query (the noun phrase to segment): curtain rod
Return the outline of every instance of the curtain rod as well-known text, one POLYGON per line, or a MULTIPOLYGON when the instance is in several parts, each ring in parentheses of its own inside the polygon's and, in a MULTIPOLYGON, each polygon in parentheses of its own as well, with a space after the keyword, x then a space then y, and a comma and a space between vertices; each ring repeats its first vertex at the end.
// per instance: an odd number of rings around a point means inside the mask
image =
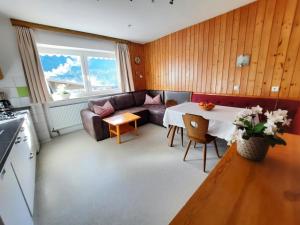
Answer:
POLYGON ((30 28, 40 29, 50 31, 63 33, 81 36, 88 37, 88 38, 103 39, 117 42, 126 43, 130 43, 130 41, 122 39, 115 38, 107 36, 90 33, 79 31, 63 28, 51 26, 35 23, 19 20, 11 18, 11 24, 14 26, 20 26, 30 28))

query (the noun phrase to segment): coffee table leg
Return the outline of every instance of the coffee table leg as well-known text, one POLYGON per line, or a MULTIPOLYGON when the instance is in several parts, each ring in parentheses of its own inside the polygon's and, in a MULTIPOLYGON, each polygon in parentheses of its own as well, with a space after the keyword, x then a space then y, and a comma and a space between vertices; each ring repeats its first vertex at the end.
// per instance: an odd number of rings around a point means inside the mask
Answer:
POLYGON ((116 126, 117 132, 117 143, 120 144, 121 143, 120 136, 120 126, 118 126, 120 125, 116 126))
POLYGON ((111 127, 110 123, 109 125, 109 132, 110 138, 112 138, 111 127))
POLYGON ((135 134, 138 135, 137 121, 136 119, 135 122, 135 134))

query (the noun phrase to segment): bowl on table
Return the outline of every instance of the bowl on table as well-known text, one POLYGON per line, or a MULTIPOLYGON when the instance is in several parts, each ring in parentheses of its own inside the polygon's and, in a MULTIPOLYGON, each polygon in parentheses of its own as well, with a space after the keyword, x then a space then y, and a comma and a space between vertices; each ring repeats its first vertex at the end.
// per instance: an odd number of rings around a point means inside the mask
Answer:
POLYGON ((199 107, 203 109, 204 110, 208 111, 212 110, 215 106, 215 104, 211 103, 200 102, 199 105, 199 107))

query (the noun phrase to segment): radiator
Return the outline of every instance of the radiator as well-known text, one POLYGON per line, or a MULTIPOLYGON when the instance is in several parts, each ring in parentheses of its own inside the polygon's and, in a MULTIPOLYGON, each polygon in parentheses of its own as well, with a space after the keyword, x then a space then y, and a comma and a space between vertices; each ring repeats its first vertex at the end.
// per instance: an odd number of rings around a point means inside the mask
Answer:
POLYGON ((81 118, 80 115, 80 111, 85 108, 87 108, 87 102, 80 102, 82 103, 77 103, 65 105, 57 106, 52 106, 48 107, 48 119, 51 130, 58 130, 71 127, 82 124, 81 118))

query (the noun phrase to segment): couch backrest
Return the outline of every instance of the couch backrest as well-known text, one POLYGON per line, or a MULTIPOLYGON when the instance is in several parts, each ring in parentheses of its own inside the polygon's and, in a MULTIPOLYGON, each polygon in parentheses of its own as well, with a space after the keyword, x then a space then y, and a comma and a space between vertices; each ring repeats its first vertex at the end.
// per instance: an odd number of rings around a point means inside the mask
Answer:
POLYGON ((135 106, 135 103, 134 98, 132 93, 123 93, 125 94, 116 95, 112 97, 114 101, 116 108, 114 109, 119 110, 125 109, 135 106))
POLYGON ((88 108, 93 112, 94 112, 93 105, 103 106, 107 101, 111 101, 110 102, 115 109, 116 109, 116 106, 112 97, 110 96, 106 97, 103 97, 95 99, 92 99, 88 101, 88 108))
POLYGON ((164 99, 165 103, 169 100, 174 100, 179 104, 186 102, 187 102, 191 101, 191 97, 192 93, 190 92, 173 91, 164 91, 164 99))
POLYGON ((300 107, 298 107, 296 114, 294 118, 294 120, 292 124, 292 129, 293 133, 300 135, 300 107))
POLYGON ((146 91, 134 91, 136 92, 132 92, 133 97, 134 97, 136 107, 137 106, 139 106, 143 105, 145 101, 146 91))
MULTIPOLYGON (((192 96, 192 101, 195 102, 211 102, 215 104, 220 105, 245 108, 260 105, 264 110, 268 110, 271 111, 275 109, 276 103, 276 99, 260 98, 247 97, 229 96, 213 95, 209 95, 193 93, 192 96)), ((286 100, 280 99, 277 104, 277 108, 288 110, 288 114, 289 118, 294 119, 296 115, 297 111, 300 106, 300 101, 292 100, 286 100)), ((288 130, 289 132, 296 133, 295 126, 296 121, 292 121, 292 125, 288 130)))

